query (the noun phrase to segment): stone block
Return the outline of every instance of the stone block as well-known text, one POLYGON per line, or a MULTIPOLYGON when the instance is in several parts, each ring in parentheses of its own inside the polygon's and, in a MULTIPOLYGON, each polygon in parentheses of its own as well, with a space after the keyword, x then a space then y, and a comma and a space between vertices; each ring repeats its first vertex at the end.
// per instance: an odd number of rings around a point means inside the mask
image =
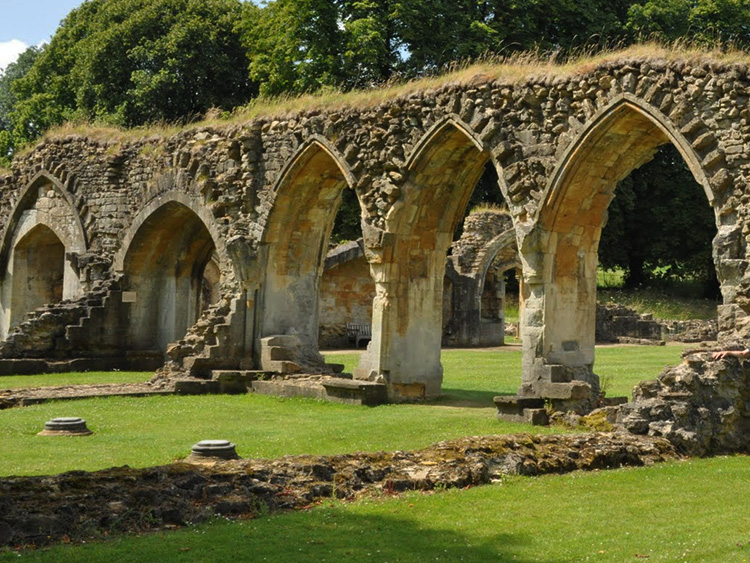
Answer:
POLYGON ((268 347, 263 347, 262 352, 262 364, 264 365, 269 362, 292 360, 291 355, 288 349, 283 347, 277 346, 270 346, 268 347))
POLYGON ((523 411, 523 415, 524 421, 533 425, 538 426, 544 426, 549 424, 549 420, 548 415, 546 409, 542 408, 524 408, 523 411))
POLYGON ((211 376, 211 380, 218 383, 218 393, 239 394, 248 392, 248 384, 253 380, 249 378, 248 373, 237 370, 213 370, 211 376))
POLYGON ((212 370, 233 369, 237 369, 239 360, 231 358, 209 358, 196 356, 198 357, 188 357, 183 360, 183 367, 189 372, 192 377, 198 377, 207 379, 211 377, 212 370))
POLYGON ((616 397, 604 397, 601 399, 603 407, 614 407, 620 405, 625 404, 629 402, 629 398, 624 396, 620 396, 616 397))
POLYGON ((549 377, 549 381, 555 383, 566 383, 571 381, 572 377, 571 373, 565 366, 561 365, 547 365, 549 377))
POLYGON ((342 378, 327 378, 322 383, 327 395, 327 399, 333 402, 338 402, 370 406, 374 406, 386 403, 388 398, 387 393, 387 386, 383 384, 366 381, 361 381, 342 378))
POLYGON ((515 395, 510 396, 498 396, 494 397, 493 401, 498 410, 503 412, 512 413, 516 412, 520 413, 525 408, 544 408, 544 399, 537 397, 523 397, 515 395))
POLYGON ((321 385, 306 385, 291 381, 275 380, 269 381, 256 381, 252 382, 252 390, 257 393, 267 395, 291 397, 302 397, 320 399, 326 399, 326 393, 325 388, 321 385))
POLYGON ((576 380, 565 383, 553 383, 541 382, 536 385, 536 389, 540 396, 546 399, 578 400, 589 398, 592 392, 591 386, 585 382, 576 380))
POLYGON ((210 394, 218 392, 219 387, 218 382, 195 379, 180 379, 175 381, 175 393, 182 395, 195 395, 210 394))
POLYGON ((404 402, 422 400, 426 397, 424 383, 395 383, 390 385, 389 395, 390 399, 396 402, 404 402))
POLYGON ((260 339, 261 347, 280 347, 293 348, 299 346, 300 342, 298 337, 295 335, 274 335, 260 339))

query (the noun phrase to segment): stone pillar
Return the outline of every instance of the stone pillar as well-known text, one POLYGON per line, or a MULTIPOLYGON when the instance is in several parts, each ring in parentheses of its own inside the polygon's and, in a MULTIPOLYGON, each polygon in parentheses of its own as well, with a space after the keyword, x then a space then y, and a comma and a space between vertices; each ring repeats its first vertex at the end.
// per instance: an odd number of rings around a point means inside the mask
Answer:
POLYGON ((527 292, 526 285, 524 282, 523 273, 521 269, 516 269, 516 277, 518 281, 519 288, 518 297, 519 300, 518 305, 518 317, 519 319, 516 333, 516 337, 520 339, 523 331, 523 322, 525 303, 527 292))
MULTIPOLYGON (((568 408, 575 404, 591 402, 599 393, 599 378, 593 373, 596 299, 596 269, 598 261, 596 252, 585 252, 580 248, 591 248, 590 245, 578 245, 564 244, 553 247, 556 251, 548 253, 536 249, 523 254, 524 268, 523 293, 525 297, 522 316, 523 367, 522 384, 518 395, 547 398, 559 402, 557 407, 568 408), (560 254, 573 250, 575 255, 565 257, 560 254)), ((550 238, 558 237, 553 233, 550 238)))
POLYGON ((440 394, 443 372, 440 357, 442 330, 442 299, 445 258, 434 252, 420 257, 425 268, 421 276, 415 276, 415 271, 408 271, 409 265, 403 261, 387 264, 370 264, 376 286, 376 293, 373 304, 372 339, 354 374, 357 378, 383 382, 388 385, 389 399, 396 402, 436 397, 440 394))

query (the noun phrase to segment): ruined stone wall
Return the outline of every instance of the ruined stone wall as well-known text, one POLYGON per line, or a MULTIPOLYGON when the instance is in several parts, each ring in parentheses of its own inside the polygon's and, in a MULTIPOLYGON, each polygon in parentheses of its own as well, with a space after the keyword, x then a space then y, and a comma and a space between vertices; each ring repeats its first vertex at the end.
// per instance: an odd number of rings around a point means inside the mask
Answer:
MULTIPOLYGON (((99 276, 113 276, 121 271, 136 233, 163 202, 176 201, 198 215, 210 233, 220 259, 223 311, 216 325, 229 324, 239 354, 254 354, 251 343, 268 331, 297 332, 314 354, 318 319, 310 304, 315 303, 322 248, 344 186, 354 188, 361 204, 365 253, 374 275, 373 340, 359 376, 388 380, 396 395, 421 384, 426 395, 439 393, 442 288, 444 257, 473 188, 488 160, 497 168, 522 254, 525 292, 523 327, 525 390, 536 394, 539 380, 549 382, 551 365, 569 366, 568 375, 598 386, 592 374, 595 309, 591 287, 598 237, 616 181, 650 158, 660 143, 675 142, 716 211, 718 230, 713 249, 725 302, 719 315, 722 342, 749 338, 750 278, 747 273, 747 241, 750 231, 747 203, 750 81, 746 61, 715 60, 705 55, 638 56, 630 53, 569 69, 534 67, 524 79, 520 74, 488 74, 361 101, 258 117, 241 124, 207 125, 141 139, 128 135, 58 136, 15 159, 10 177, 2 179, 0 210, 6 259, 16 220, 24 211, 24 193, 42 174, 58 184, 79 215, 87 244, 79 265, 95 257, 99 276)), ((179 359, 198 349, 185 339, 179 359)))
POLYGON ((352 345, 347 336, 346 329, 346 322, 352 323, 369 324, 372 316, 372 302, 375 289, 364 254, 354 259, 340 264, 326 271, 321 279, 320 322, 320 338, 319 343, 322 348, 348 347, 352 345))
POLYGON ((475 486, 494 482, 507 475, 537 475, 655 464, 676 458, 672 447, 663 439, 611 434, 579 434, 557 436, 533 436, 525 435, 464 438, 443 442, 422 450, 390 453, 360 453, 332 456, 289 456, 276 460, 235 460, 201 465, 184 463, 141 469, 121 467, 91 473, 70 472, 55 476, 31 477, 5 477, 0 480, 0 546, 32 545, 41 546, 62 541, 87 541, 111 534, 130 533, 203 522, 210 517, 249 518, 272 511, 300 509, 330 498, 350 499, 419 490, 475 486))

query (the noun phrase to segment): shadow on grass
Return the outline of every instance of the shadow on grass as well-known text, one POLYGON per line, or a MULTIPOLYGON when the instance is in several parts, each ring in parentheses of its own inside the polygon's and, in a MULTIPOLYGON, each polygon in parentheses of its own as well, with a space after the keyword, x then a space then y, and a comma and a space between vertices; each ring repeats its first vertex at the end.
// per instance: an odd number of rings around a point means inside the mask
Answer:
POLYGON ((493 399, 497 396, 509 396, 514 394, 512 393, 495 392, 479 390, 466 390, 450 388, 443 388, 443 392, 439 398, 427 402, 428 405, 445 406, 464 408, 490 408, 494 407, 493 399))
MULTIPOLYGON (((79 546, 56 546, 48 550, 23 552, 24 557, 40 561, 71 562, 85 561, 90 562, 193 561, 209 562, 240 561, 385 561, 414 562, 434 561, 499 562, 532 562, 540 559, 528 559, 518 553, 527 551, 532 539, 518 534, 497 533, 480 535, 445 529, 446 514, 433 515, 444 524, 437 529, 425 524, 426 514, 408 514, 412 506, 406 502, 394 504, 388 502, 369 507, 332 507, 240 522, 216 522, 173 532, 119 538, 109 542, 79 546), (401 514, 383 514, 387 511, 401 514), (361 514, 364 509, 371 514, 361 514)), ((556 563, 555 559, 545 556, 546 563, 556 563)), ((9 553, 0 553, 0 560, 5 560, 9 553)))

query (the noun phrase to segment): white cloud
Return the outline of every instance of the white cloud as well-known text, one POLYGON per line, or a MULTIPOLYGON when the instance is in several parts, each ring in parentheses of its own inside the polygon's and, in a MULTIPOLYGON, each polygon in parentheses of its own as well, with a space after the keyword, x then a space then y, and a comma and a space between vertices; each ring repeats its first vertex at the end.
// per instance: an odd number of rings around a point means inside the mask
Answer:
POLYGON ((7 42, 0 42, 0 72, 8 65, 16 60, 18 56, 26 50, 28 46, 20 40, 14 39, 7 42))

